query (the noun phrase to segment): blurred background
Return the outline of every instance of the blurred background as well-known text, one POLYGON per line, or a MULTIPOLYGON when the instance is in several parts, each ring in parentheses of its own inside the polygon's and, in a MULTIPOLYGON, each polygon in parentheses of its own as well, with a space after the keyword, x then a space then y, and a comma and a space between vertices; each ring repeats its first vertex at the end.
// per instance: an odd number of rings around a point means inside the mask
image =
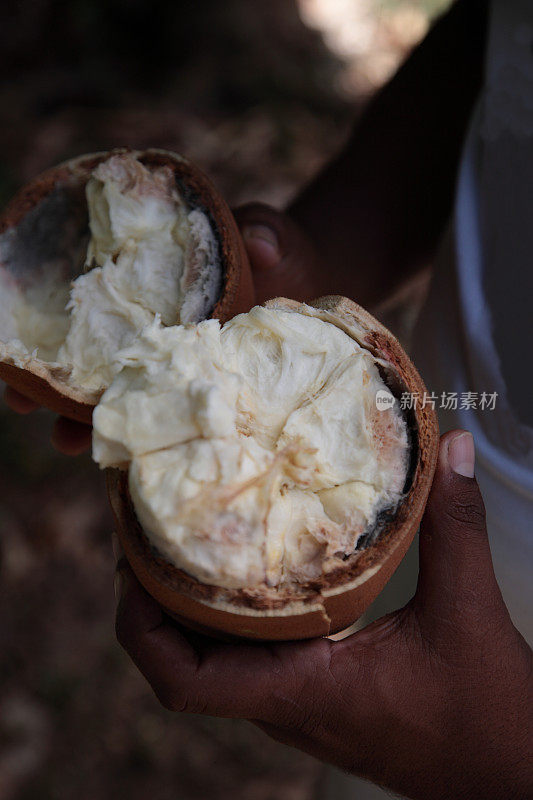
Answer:
MULTIPOLYGON (((20 185, 48 166, 81 153, 121 146, 169 148, 194 159, 214 180, 232 206, 253 199, 283 206, 339 148, 370 96, 384 83, 451 0, 173 0, 25 0, 3 4, 0 14, 0 206, 20 185)), ((113 562, 110 543, 112 526, 101 475, 88 456, 70 460, 55 453, 48 442, 53 419, 45 410, 19 418, 0 403, 0 800, 102 800, 126 796, 131 800, 206 800, 305 800, 319 797, 324 769, 317 761, 272 742, 248 723, 168 714, 160 706, 114 640, 113 562)))

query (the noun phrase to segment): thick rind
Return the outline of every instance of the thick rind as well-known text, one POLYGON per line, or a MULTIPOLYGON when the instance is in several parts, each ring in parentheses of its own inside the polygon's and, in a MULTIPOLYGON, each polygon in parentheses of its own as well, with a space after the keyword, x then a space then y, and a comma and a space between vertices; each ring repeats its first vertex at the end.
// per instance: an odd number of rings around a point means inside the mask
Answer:
MULTIPOLYGON (((122 148, 106 152, 84 155, 47 170, 21 189, 13 198, 0 216, 0 234, 18 225, 26 215, 59 184, 84 186, 94 168, 100 163, 115 154, 130 153, 149 167, 168 166, 173 169, 178 187, 187 201, 205 212, 215 231, 220 249, 221 263, 224 269, 222 293, 214 308, 211 316, 224 322, 240 312, 248 311, 253 304, 253 287, 250 268, 243 242, 231 211, 212 183, 199 168, 181 156, 168 151, 157 149, 133 151, 122 148)), ((67 383, 68 373, 66 369, 29 356, 21 366, 0 342, 0 378, 13 388, 55 412, 81 422, 91 423, 93 409, 102 394, 85 390, 67 383)))
MULTIPOLYGON (((133 570, 148 592, 173 616, 191 627, 211 634, 267 640, 303 639, 335 633, 347 627, 361 616, 388 581, 408 549, 418 528, 431 486, 438 452, 439 434, 436 413, 431 407, 418 404, 414 414, 412 482, 392 519, 369 546, 339 563, 339 568, 324 575, 322 580, 295 590, 231 590, 201 583, 156 554, 137 520, 127 486, 127 474, 118 470, 107 470, 108 493, 116 522, 117 532, 133 570)), ((416 369, 394 336, 365 310, 345 297, 329 296, 314 301, 311 306, 319 316, 339 326, 377 357, 386 361, 390 368, 389 379, 393 390, 419 393, 422 398, 426 389, 416 369)), ((266 307, 305 311, 310 308, 284 297, 266 302, 266 307)))

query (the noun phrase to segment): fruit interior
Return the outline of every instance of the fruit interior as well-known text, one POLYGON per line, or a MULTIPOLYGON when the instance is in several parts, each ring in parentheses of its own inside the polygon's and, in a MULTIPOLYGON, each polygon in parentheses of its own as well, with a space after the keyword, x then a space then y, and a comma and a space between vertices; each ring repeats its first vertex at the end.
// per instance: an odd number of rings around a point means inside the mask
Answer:
POLYGON ((170 166, 148 167, 132 155, 115 155, 99 163, 90 175, 57 181, 53 189, 32 208, 16 226, 7 228, 0 237, 0 351, 22 367, 31 356, 54 365, 64 365, 67 382, 90 392, 100 392, 121 368, 120 351, 134 340, 140 331, 158 316, 166 327, 182 322, 196 322, 209 316, 221 292, 222 276, 217 239, 206 214, 198 207, 190 207, 180 194, 170 166))
POLYGON ((122 354, 124 365, 94 411, 93 457, 101 465, 128 468, 130 493, 139 520, 156 552, 200 581, 217 586, 268 591, 318 581, 371 540, 396 510, 407 488, 410 456, 409 428, 397 403, 376 404, 378 392, 392 398, 381 372, 389 368, 332 321, 332 316, 304 304, 295 309, 257 307, 221 326, 214 319, 195 326, 165 328, 156 321, 122 354))

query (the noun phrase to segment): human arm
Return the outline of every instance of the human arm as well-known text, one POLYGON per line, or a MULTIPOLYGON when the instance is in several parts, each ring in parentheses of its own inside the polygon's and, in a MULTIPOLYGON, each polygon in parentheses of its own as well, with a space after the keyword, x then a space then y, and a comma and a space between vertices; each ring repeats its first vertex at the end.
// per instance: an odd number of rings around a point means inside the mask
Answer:
POLYGON ((121 586, 117 617, 117 637, 150 683, 161 702, 170 710, 249 719, 273 737, 415 800, 529 799, 533 790, 532 652, 511 622, 493 572, 480 493, 472 474, 473 456, 469 436, 456 431, 443 436, 436 476, 421 528, 420 543, 420 577, 415 597, 404 607, 341 641, 322 639, 290 643, 222 643, 187 631, 169 620, 138 584, 123 558, 117 565, 121 586))
POLYGON ((258 203, 237 210, 237 217, 247 240, 259 301, 267 299, 273 280, 282 294, 302 300, 334 292, 351 297, 367 307, 377 304, 432 257, 451 211, 457 170, 466 127, 482 84, 487 4, 481 0, 459 0, 436 24, 388 84, 370 102, 341 153, 299 194, 283 215, 258 203), (278 253, 264 244, 269 229, 278 246, 278 253), (259 230, 259 237, 248 236, 250 231, 259 230))

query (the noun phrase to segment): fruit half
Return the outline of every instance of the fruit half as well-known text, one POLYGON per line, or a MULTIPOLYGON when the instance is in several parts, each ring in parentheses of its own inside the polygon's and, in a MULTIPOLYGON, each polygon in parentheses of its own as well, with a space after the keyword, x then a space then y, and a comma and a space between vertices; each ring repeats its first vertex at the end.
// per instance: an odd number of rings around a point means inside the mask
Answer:
POLYGON ((102 359, 109 366, 114 354, 154 314, 161 313, 169 325, 180 321, 181 307, 172 314, 173 295, 188 293, 188 322, 212 316, 224 320, 252 306, 253 294, 249 265, 239 232, 228 206, 201 170, 178 154, 152 149, 140 152, 120 150, 81 156, 49 169, 19 191, 0 216, 0 378, 25 395, 53 411, 79 421, 90 422, 93 408, 110 380, 108 374, 97 375, 85 361, 102 359), (158 279, 162 287, 151 306, 145 303, 158 279), (192 285, 197 294, 193 311, 190 302, 192 285), (132 274, 136 271, 139 286, 132 284, 132 274), (153 278, 143 267, 152 264, 153 278), (176 252, 184 264, 173 261, 176 252))
MULTIPOLYGON (((426 390, 418 372, 394 336, 364 309, 347 299, 330 295, 307 305, 279 297, 226 324, 221 334, 229 376, 239 374, 243 382, 237 386, 237 415, 227 439, 207 427, 196 433, 175 433, 152 447, 128 425, 119 449, 114 441, 107 457, 101 454, 118 428, 106 424, 125 408, 134 409, 145 381, 132 359, 132 373, 104 394, 95 424, 95 451, 103 464, 124 462, 125 469, 107 469, 107 484, 118 533, 127 558, 140 582, 168 613, 191 628, 218 636, 273 640, 303 639, 337 633, 357 620, 386 584, 408 549, 419 526, 429 492, 437 459, 439 435, 435 410, 423 400, 426 390), (257 462, 268 464, 263 472, 235 472, 241 483, 225 483, 220 467, 236 442, 257 462), (207 448, 218 459, 215 473, 202 455, 207 448), (261 515, 264 485, 271 505, 261 515), (363 514, 364 498, 373 492, 374 502, 363 514), (406 395, 416 397, 418 402, 401 402, 406 395), (296 497, 303 498, 301 505, 287 502, 296 497), (261 545, 261 524, 265 529, 265 543, 261 545), (249 549, 252 538, 261 549, 249 549), (212 482, 200 483, 210 473, 212 482)), ((199 387, 179 377, 180 403, 199 387)))

